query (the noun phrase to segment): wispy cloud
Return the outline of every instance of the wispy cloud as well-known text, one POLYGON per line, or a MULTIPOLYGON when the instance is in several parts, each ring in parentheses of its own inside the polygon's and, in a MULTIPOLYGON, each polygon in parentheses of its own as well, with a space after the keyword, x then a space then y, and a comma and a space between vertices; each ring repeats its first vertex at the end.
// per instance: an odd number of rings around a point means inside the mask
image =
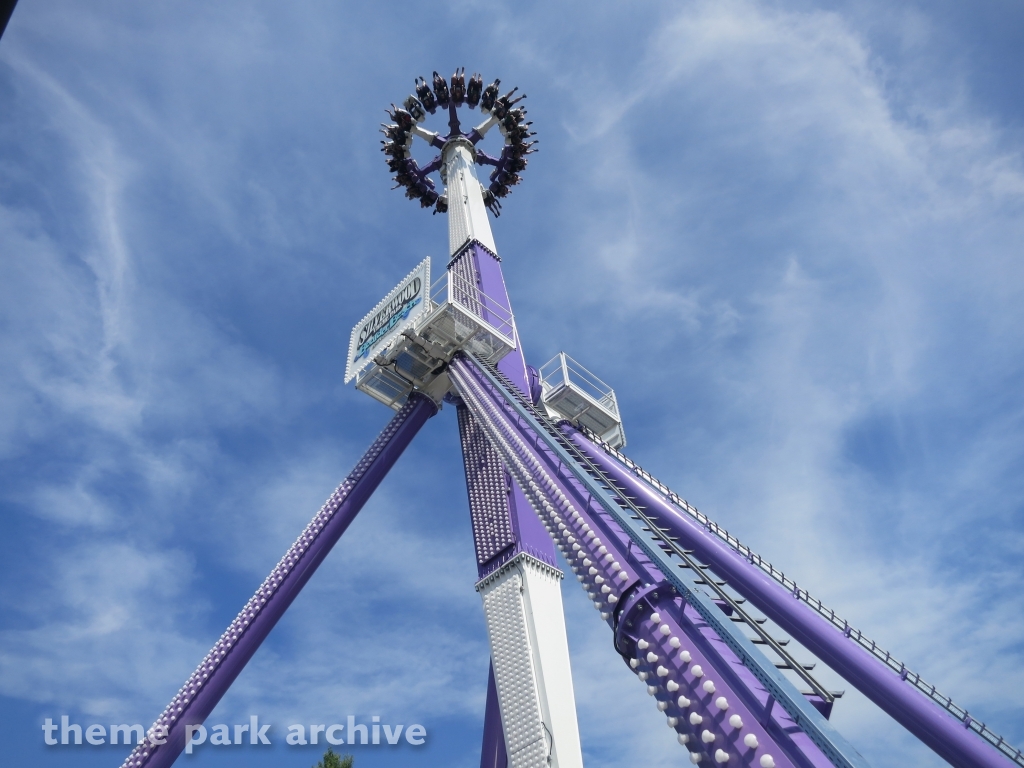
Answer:
MULTIPOLYGON (((142 720, 154 715, 386 420, 385 410, 339 385, 347 327, 424 254, 444 255, 444 224, 391 195, 373 134, 384 106, 405 96, 415 75, 461 64, 525 89, 542 145, 494 228, 528 356, 535 363, 563 348, 616 387, 633 456, 1014 742, 1024 743, 1021 690, 1021 382, 1024 178, 1014 124, 980 107, 965 73, 970 49, 940 10, 729 1, 631 6, 454 4, 445 8, 340 9, 319 4, 216 6, 187 15, 153 6, 24 5, 0 45, 0 355, 0 446, 5 544, 0 688, 30 708, 55 707, 142 720)), ((382 708, 479 727, 487 657, 451 412, 431 422, 223 703, 223 712, 318 720, 335 709, 382 708)), ((611 647, 611 637, 571 581, 564 590, 587 765, 676 764, 680 754, 669 729, 611 647)), ((936 764, 938 760, 839 680, 848 691, 834 719, 875 766, 936 764)), ((465 764, 479 736, 471 732, 446 764, 465 764)))

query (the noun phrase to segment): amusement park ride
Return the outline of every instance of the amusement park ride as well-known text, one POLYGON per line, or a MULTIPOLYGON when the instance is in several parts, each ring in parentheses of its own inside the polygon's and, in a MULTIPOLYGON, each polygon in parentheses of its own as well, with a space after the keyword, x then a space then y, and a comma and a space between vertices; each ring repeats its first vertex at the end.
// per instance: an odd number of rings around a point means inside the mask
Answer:
POLYGON ((460 70, 448 81, 434 73, 432 84, 418 79, 415 94, 391 110, 383 150, 394 177, 409 198, 448 216, 450 257, 433 283, 429 258, 423 261, 353 329, 345 380, 397 412, 355 467, 300 535, 125 761, 121 768, 170 767, 185 746, 187 726, 203 722, 427 419, 448 403, 457 412, 482 601, 492 652, 480 768, 579 768, 583 765, 562 607, 556 546, 611 631, 614 648, 637 676, 692 763, 789 768, 868 765, 828 721, 838 694, 824 688, 789 651, 784 633, 862 692, 950 764, 962 768, 1024 766, 1024 755, 620 452, 626 439, 614 392, 564 353, 537 369, 526 364, 488 219, 525 169, 534 141, 519 98, 460 70), (409 152, 417 136, 439 153, 421 168, 409 152), (479 146, 495 129, 505 138, 499 155, 491 156, 479 146), (425 129, 427 115, 448 115, 447 135, 425 129), (464 132, 459 109, 481 110, 482 122, 464 132), (476 168, 490 166, 489 184, 481 185, 476 168), (439 173, 444 192, 436 191, 433 174, 439 173))

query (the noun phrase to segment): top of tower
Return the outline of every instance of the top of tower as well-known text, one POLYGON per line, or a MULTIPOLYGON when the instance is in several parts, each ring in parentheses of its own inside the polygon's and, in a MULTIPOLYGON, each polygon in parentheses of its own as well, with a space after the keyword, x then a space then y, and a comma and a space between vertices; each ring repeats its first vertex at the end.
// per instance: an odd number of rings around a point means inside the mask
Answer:
POLYGON ((453 141, 471 149, 476 164, 493 166, 488 187, 483 190, 484 205, 496 216, 500 215, 500 202, 521 179, 520 174, 527 164, 527 155, 536 151, 525 108, 516 106, 526 95, 516 96, 517 87, 499 96, 500 79, 484 87, 481 74, 472 74, 467 83, 463 67, 453 74, 449 83, 435 71, 431 86, 422 76, 415 81, 415 95, 408 96, 400 107, 393 104, 387 111, 394 123, 383 124, 382 131, 386 137, 382 150, 397 186, 404 186, 407 198, 420 201, 421 207, 434 207, 435 214, 448 211, 448 201, 445 193, 439 194, 430 175, 435 172, 441 172, 443 182, 445 150, 453 141), (422 168, 410 154, 416 135, 441 152, 422 168), (505 139, 498 157, 487 154, 478 145, 493 126, 497 126, 505 139), (468 132, 462 132, 458 110, 464 106, 472 110, 478 107, 487 119, 468 132), (444 135, 428 130, 420 124, 440 109, 448 112, 448 132, 444 135))

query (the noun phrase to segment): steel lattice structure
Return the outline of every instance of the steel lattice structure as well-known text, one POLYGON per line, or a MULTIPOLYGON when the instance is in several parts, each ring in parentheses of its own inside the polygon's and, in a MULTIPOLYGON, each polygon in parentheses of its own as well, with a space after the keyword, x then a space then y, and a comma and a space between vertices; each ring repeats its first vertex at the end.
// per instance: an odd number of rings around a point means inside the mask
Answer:
POLYGON ((401 108, 392 105, 383 151, 396 183, 423 206, 448 215, 450 257, 440 278, 431 283, 429 258, 419 265, 355 327, 345 379, 397 412, 350 474, 304 530, 125 761, 121 768, 162 768, 172 764, 186 745, 186 726, 203 722, 424 423, 447 403, 457 412, 481 596, 492 651, 480 768, 583 768, 561 599, 558 549, 611 631, 615 649, 641 682, 692 762, 752 766, 860 768, 868 763, 828 721, 838 694, 825 689, 786 647, 783 631, 866 695, 949 763, 960 768, 1024 766, 1022 754, 619 451, 626 440, 614 392, 564 353, 537 369, 526 364, 488 217, 519 181, 535 142, 517 97, 458 70, 448 82, 435 72, 431 84, 421 77, 401 108), (421 167, 410 153, 416 136, 440 152, 421 167), (494 126, 504 135, 501 153, 489 155, 478 146, 494 126), (464 133, 458 114, 460 108, 481 109, 485 120, 464 133), (448 114, 448 133, 442 136, 420 125, 439 110, 448 114), (492 167, 487 187, 477 177, 476 166, 492 167), (445 189, 439 194, 433 174, 438 172, 445 189))

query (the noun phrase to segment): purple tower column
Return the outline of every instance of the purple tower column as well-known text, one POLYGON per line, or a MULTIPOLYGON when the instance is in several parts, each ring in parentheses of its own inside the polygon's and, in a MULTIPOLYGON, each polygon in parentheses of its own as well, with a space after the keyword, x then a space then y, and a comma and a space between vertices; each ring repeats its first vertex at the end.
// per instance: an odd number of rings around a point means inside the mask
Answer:
MULTIPOLYGON (((492 668, 509 765, 513 768, 532 768, 540 764, 553 768, 583 768, 559 582, 562 574, 555 565, 555 550, 521 488, 511 481, 499 458, 481 448, 471 414, 460 412, 460 427, 480 577, 476 587, 482 598, 490 645, 492 668)), ((450 135, 440 142, 439 168, 446 187, 449 239, 449 286, 459 303, 515 347, 498 363, 519 391, 527 392, 527 371, 517 334, 476 167, 484 158, 474 147, 488 127, 484 126, 467 136, 460 133, 454 98, 449 109, 450 135)), ((423 135, 434 146, 437 136, 423 135)), ((493 719, 493 706, 486 719, 493 719)))
MULTIPOLYGON (((477 556, 479 578, 482 578, 521 552, 525 552, 553 566, 557 565, 554 546, 519 485, 515 483, 464 407, 459 406, 460 432, 477 556)), ((479 289, 478 304, 482 318, 497 325, 511 315, 511 306, 501 270, 499 257, 476 240, 471 240, 451 261, 448 269, 459 274, 461 280, 474 282, 479 289)), ((516 336, 517 347, 498 363, 498 369, 526 396, 528 392, 528 373, 521 346, 516 336)))
POLYGON ((480 768, 507 768, 508 761, 496 687, 492 665, 489 670, 483 739, 480 768))
POLYGON ((438 410, 432 400, 414 393, 375 440, 345 480, 334 492, 223 634, 150 729, 146 737, 123 762, 121 768, 168 768, 186 746, 186 727, 202 724, 344 532, 365 503, 423 425, 438 410))
MULTIPOLYGON (((538 761, 565 768, 582 766, 558 581, 560 577, 552 542, 523 491, 509 473, 471 413, 460 401, 457 410, 479 579, 477 587, 483 598, 492 652, 481 759, 483 768, 536 765, 538 761), (502 719, 511 717, 519 721, 514 728, 502 728, 502 719)), ((515 337, 517 346, 498 365, 521 392, 528 392, 527 367, 511 320, 511 308, 497 255, 476 240, 470 240, 452 259, 448 267, 462 285, 471 284, 479 290, 465 302, 476 308, 483 320, 515 337)))

